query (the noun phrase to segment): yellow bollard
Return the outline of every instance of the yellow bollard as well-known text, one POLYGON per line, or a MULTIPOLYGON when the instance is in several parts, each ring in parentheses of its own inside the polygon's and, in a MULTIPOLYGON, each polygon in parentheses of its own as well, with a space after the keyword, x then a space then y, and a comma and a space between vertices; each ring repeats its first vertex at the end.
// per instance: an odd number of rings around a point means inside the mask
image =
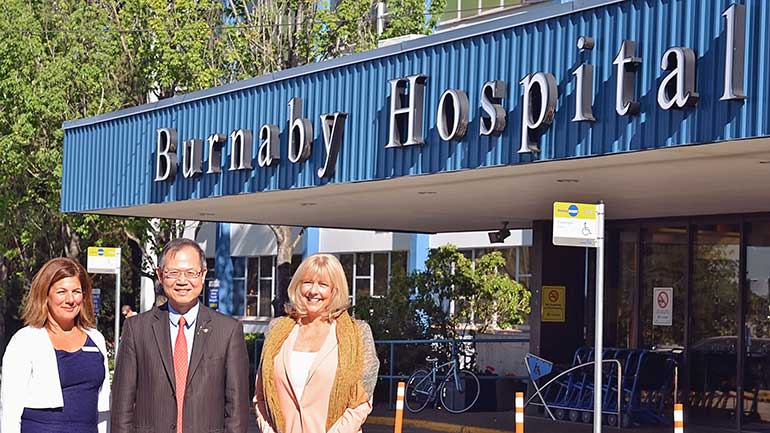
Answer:
POLYGON ((683 407, 683 404, 674 404, 674 433, 684 433, 683 407))
POLYGON ((515 397, 515 425, 516 423, 515 433, 524 433, 524 392, 516 392, 515 397))
POLYGON ((394 428, 394 433, 402 433, 403 417, 404 404, 405 392, 405 382, 399 382, 398 384, 396 402, 396 410, 394 428))

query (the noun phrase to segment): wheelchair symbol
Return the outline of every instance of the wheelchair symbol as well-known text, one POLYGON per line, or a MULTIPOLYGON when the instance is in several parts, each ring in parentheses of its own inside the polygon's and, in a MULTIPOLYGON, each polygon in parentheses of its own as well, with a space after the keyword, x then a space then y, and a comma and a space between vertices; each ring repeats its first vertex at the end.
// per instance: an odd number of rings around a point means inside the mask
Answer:
POLYGON ((587 223, 584 222, 584 225, 582 229, 582 233, 584 236, 588 236, 591 235, 591 231, 587 224, 587 223))

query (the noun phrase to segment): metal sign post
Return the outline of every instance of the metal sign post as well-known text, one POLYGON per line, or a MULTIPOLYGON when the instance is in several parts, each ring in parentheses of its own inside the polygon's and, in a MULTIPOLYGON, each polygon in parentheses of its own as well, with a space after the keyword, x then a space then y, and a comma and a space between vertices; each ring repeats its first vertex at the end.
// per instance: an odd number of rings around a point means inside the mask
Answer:
MULTIPOLYGON (((594 381, 594 411, 593 415, 594 433, 601 433, 602 419, 602 383, 603 341, 603 313, 604 279, 604 205, 601 201, 596 207, 596 213, 598 225, 597 229, 596 272, 595 317, 595 350, 594 381)), ((621 425, 622 420, 618 419, 618 425, 621 425)))
POLYGON ((119 340, 120 308, 120 276, 121 248, 99 247, 88 247, 87 272, 92 273, 115 274, 115 308, 114 313, 115 319, 114 328, 114 345, 115 353, 117 353, 119 340))
MULTIPOLYGON (((594 433, 601 433, 602 406, 603 320, 604 264, 604 205, 602 201, 597 204, 588 204, 564 202, 554 202, 553 225, 553 244, 557 245, 596 248, 596 284, 595 307, 594 384, 594 402, 593 413, 594 433)), ((618 419, 619 426, 622 421, 618 419)))

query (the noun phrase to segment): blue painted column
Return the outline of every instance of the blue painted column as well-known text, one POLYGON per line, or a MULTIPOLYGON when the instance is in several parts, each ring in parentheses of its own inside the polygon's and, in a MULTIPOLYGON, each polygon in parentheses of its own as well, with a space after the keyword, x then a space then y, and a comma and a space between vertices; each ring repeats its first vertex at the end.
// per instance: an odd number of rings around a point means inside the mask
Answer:
POLYGON ((233 283, 233 267, 230 254, 230 224, 226 223, 217 223, 216 230, 216 254, 215 267, 216 277, 219 281, 219 311, 227 315, 232 315, 234 310, 233 283))
POLYGON ((419 270, 425 270, 425 262, 427 259, 430 248, 429 235, 427 234, 412 234, 410 241, 410 248, 408 256, 408 272, 410 273, 419 270))
POLYGON ((321 229, 316 227, 307 227, 304 233, 305 249, 303 259, 308 257, 313 254, 320 252, 320 235, 321 229))

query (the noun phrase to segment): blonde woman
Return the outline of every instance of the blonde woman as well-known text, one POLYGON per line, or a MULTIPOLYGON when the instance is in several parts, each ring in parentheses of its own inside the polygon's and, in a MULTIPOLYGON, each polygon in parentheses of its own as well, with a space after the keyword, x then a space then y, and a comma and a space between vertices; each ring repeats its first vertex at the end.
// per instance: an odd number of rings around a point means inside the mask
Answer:
POLYGON ((292 278, 288 290, 290 302, 286 307, 288 316, 275 319, 270 323, 263 348, 260 367, 257 373, 255 403, 258 426, 262 433, 354 433, 359 431, 372 408, 372 395, 376 383, 379 365, 370 328, 365 322, 353 320, 347 312, 349 306, 347 281, 340 263, 336 257, 328 254, 315 254, 304 260, 292 278))
POLYGON ((55 258, 46 263, 34 277, 26 300, 23 318, 26 325, 13 336, 3 357, 2 386, 0 393, 0 431, 5 433, 102 433, 107 431, 109 404, 109 384, 105 340, 101 333, 95 329, 91 282, 85 270, 77 261, 67 258, 55 258))

